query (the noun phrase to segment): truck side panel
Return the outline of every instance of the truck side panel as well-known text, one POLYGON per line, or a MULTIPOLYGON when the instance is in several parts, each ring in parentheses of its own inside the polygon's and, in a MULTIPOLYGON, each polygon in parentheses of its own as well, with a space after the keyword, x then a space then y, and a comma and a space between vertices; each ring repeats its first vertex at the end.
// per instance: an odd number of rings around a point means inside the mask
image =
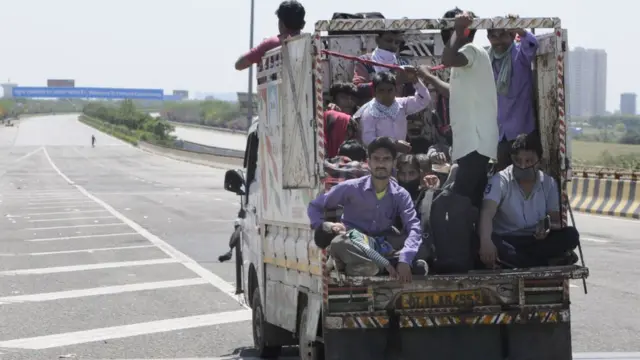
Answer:
MULTIPOLYGON (((268 322, 277 325, 295 333, 297 324, 297 310, 299 306, 298 302, 300 291, 308 293, 307 299, 321 299, 321 289, 322 285, 321 256, 320 250, 314 244, 311 231, 307 228, 284 227, 275 225, 268 225, 262 248, 264 256, 266 282, 266 318, 268 322)), ((315 318, 317 321, 317 314, 312 314, 315 318)), ((318 305, 313 308, 319 309, 318 305)))

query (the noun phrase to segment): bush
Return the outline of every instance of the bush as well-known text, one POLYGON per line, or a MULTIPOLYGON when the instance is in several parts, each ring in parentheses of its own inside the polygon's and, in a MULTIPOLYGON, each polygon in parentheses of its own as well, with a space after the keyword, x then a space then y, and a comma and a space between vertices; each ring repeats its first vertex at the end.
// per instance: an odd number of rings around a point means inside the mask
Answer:
POLYGON ((119 106, 115 106, 101 103, 92 103, 85 105, 82 112, 86 115, 85 122, 95 127, 107 128, 105 132, 129 142, 141 140, 152 142, 164 142, 168 140, 173 140, 171 133, 175 129, 168 122, 154 118, 148 114, 137 110, 134 104, 131 100, 126 100, 121 102, 119 106), (91 118, 93 118, 101 123, 92 122, 91 118))
POLYGON ((161 112, 161 116, 169 121, 219 127, 233 129, 246 130, 247 126, 247 122, 238 104, 234 103, 216 100, 208 100, 206 101, 189 101, 170 103, 166 103, 161 112))

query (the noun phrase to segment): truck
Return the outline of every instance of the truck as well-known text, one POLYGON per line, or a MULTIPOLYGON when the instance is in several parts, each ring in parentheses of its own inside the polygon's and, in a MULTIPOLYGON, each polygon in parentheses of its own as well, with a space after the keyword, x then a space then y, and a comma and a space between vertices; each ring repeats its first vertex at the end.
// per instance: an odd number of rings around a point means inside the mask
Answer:
MULTIPOLYGON (((314 34, 304 33, 284 41, 281 46, 266 53, 257 67, 259 118, 249 129, 244 169, 229 170, 225 176, 225 188, 241 197, 239 244, 236 248, 236 290, 252 309, 252 328, 255 347, 262 358, 276 358, 284 346, 298 345, 302 360, 377 359, 452 359, 567 360, 572 358, 571 336, 570 281, 588 278, 589 270, 583 265, 502 270, 479 270, 461 274, 416 276, 411 283, 403 284, 386 276, 348 277, 327 269, 327 252, 315 245, 307 213, 308 203, 324 190, 324 100, 333 81, 352 81, 353 62, 344 58, 326 56, 325 50, 356 56, 374 50, 376 33, 384 31, 405 31, 406 46, 414 51, 408 58, 412 65, 438 65, 444 46, 439 30, 453 27, 453 19, 370 19, 317 21, 314 34)), ((567 155, 565 69, 567 62, 567 32, 558 18, 498 18, 474 19, 471 29, 552 29, 536 35, 540 45, 534 63, 535 109, 544 151, 543 170, 555 177, 560 185, 563 225, 568 225, 567 183, 570 179, 570 160, 567 155)), ((437 72, 443 80, 448 80, 449 70, 437 72)))

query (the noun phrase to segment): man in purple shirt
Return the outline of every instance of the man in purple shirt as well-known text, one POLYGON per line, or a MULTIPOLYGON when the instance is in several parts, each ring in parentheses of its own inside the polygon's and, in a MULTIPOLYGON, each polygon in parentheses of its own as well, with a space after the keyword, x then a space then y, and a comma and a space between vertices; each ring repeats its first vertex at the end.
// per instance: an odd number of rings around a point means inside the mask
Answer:
MULTIPOLYGON (((410 194, 394 181, 390 181, 397 154, 395 141, 388 137, 379 137, 368 145, 369 166, 371 170, 371 175, 345 181, 333 187, 330 191, 319 196, 310 203, 308 209, 308 214, 313 229, 330 228, 335 235, 342 235, 349 229, 355 229, 379 240, 383 237, 392 242, 385 234, 390 232, 397 216, 401 217, 406 238, 398 253, 397 276, 403 282, 410 282, 412 277, 411 265, 422 241, 420 221, 417 216, 410 194), (326 210, 336 209, 340 204, 343 208, 343 214, 340 222, 325 224, 324 214, 326 210)), ((371 261, 363 254, 356 254, 359 250, 354 247, 347 249, 349 258, 360 258, 364 262, 371 261)), ((384 248, 389 244, 382 241, 377 249, 384 248)))
POLYGON ((500 141, 498 147, 498 172, 511 164, 510 152, 513 141, 520 134, 528 134, 534 132, 536 128, 534 112, 533 91, 533 75, 532 66, 538 47, 537 38, 531 33, 522 29, 511 30, 493 29, 487 32, 491 47, 489 54, 492 62, 498 95, 498 120, 500 141), (514 42, 516 34, 521 38, 519 43, 514 42))

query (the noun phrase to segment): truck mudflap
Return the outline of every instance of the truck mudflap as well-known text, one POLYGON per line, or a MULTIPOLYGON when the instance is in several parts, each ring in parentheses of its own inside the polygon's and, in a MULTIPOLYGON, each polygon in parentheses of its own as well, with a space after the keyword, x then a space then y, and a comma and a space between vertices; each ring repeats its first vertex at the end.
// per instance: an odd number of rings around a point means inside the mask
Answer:
POLYGON ((332 329, 326 329, 324 334, 325 360, 403 360, 420 359, 441 360, 519 360, 572 360, 572 349, 569 322, 559 324, 540 324, 522 325, 516 324, 497 326, 468 326, 433 328, 405 329, 371 329, 359 331, 348 331, 332 329))
POLYGON ((570 313, 569 280, 588 277, 588 269, 576 266, 521 270, 479 272, 457 275, 418 277, 410 284, 402 284, 380 277, 340 278, 333 275, 328 284, 323 323, 323 336, 326 360, 349 359, 376 360, 429 358, 435 360, 505 360, 570 360, 572 355, 570 313))

